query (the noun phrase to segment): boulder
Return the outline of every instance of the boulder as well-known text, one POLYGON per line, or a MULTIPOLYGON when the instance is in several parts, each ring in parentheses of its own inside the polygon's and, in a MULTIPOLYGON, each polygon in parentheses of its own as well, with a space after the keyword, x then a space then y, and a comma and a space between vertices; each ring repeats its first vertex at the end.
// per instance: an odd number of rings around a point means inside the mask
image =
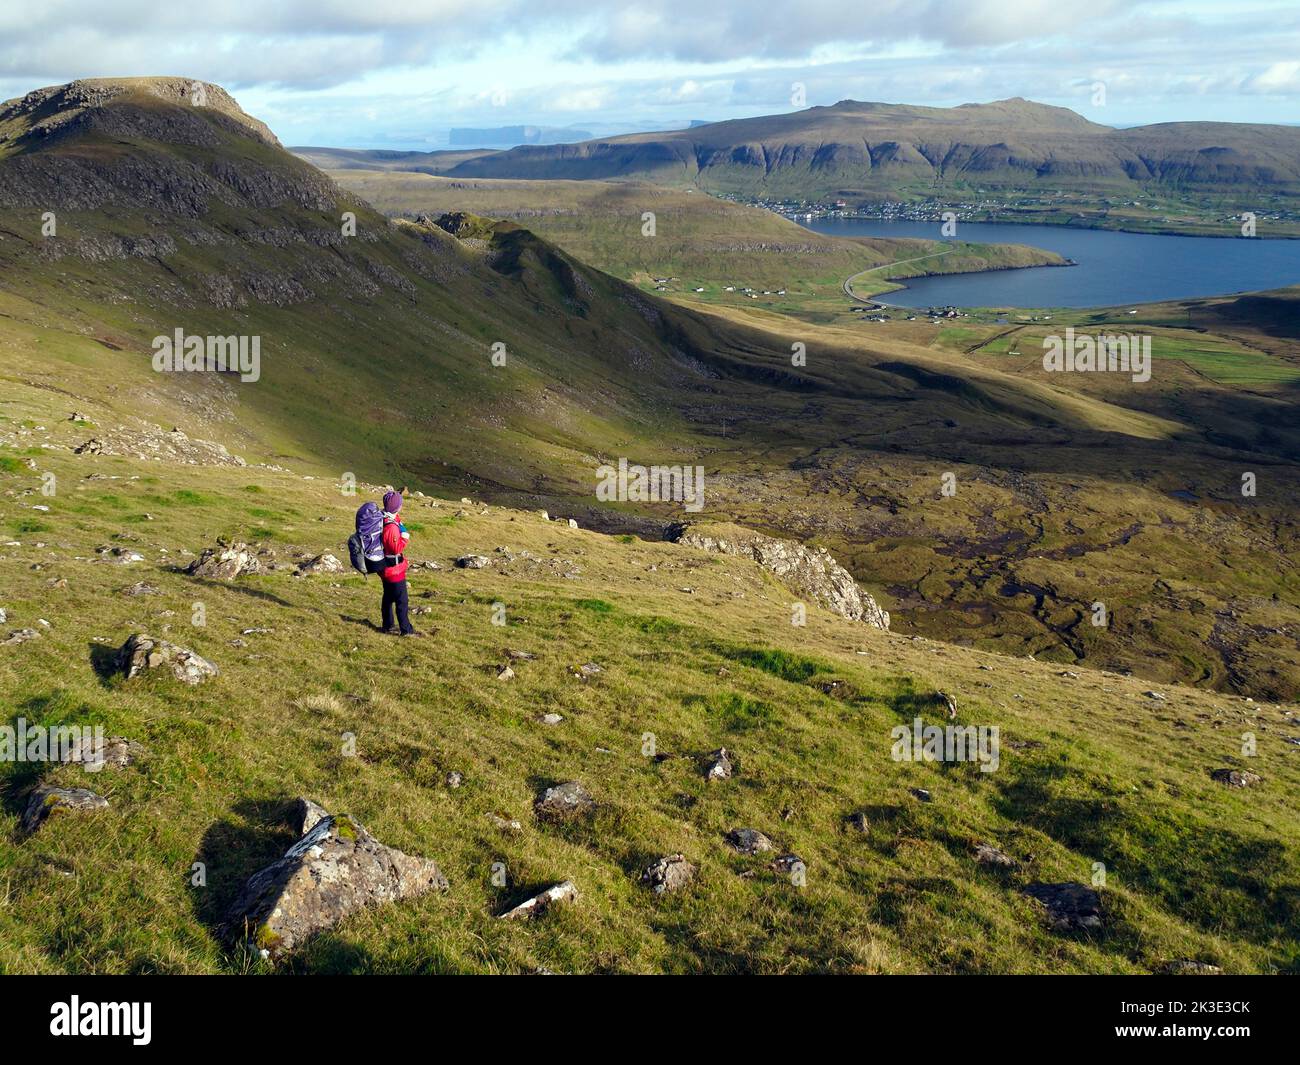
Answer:
POLYGON ((455 561, 456 567, 471 569, 479 569, 484 568, 490 564, 490 559, 486 556, 470 554, 458 557, 455 561))
POLYGON ((177 679, 192 686, 218 674, 217 667, 192 651, 169 642, 144 634, 132 634, 118 653, 118 667, 129 680, 148 670, 163 668, 169 669, 177 679))
POLYGON ((434 890, 445 891, 449 884, 433 860, 415 857, 379 843, 364 827, 347 814, 331 815, 306 799, 299 800, 302 823, 310 826, 282 858, 252 875, 230 908, 223 923, 222 932, 233 941, 244 942, 267 958, 275 959, 365 907, 420 896, 434 890))
POLYGON ((70 812, 83 812, 107 808, 109 804, 107 799, 87 789, 79 788, 67 788, 42 785, 31 791, 21 822, 22 831, 29 833, 35 832, 49 817, 70 812))
POLYGON ((978 864, 1007 869, 1014 869, 1019 866, 1019 862, 999 849, 987 843, 977 843, 975 851, 975 859, 978 864))
POLYGON ((783 875, 790 875, 799 867, 806 869, 806 865, 798 855, 793 853, 788 853, 779 856, 770 863, 770 867, 773 871, 783 875))
POLYGON ((870 821, 868 815, 865 811, 856 811, 846 817, 845 822, 848 828, 853 831, 864 834, 870 831, 870 821))
POLYGON ((1097 890, 1077 882, 1039 883, 1030 884, 1022 889, 1023 893, 1038 901, 1045 907, 1049 924, 1054 931, 1065 932, 1088 930, 1097 930, 1101 928, 1101 900, 1097 890))
POLYGON ((569 781, 545 789, 534 804, 534 811, 539 820, 557 823, 567 822, 588 816, 595 811, 596 802, 584 785, 577 781, 569 781))
POLYGON ((500 919, 531 919, 539 917, 554 905, 574 901, 577 896, 576 885, 567 880, 554 885, 535 895, 500 915, 500 919))
POLYGON ((671 893, 687 886, 694 878, 697 872, 696 867, 687 861, 683 854, 678 853, 660 858, 644 870, 641 877, 641 882, 657 894, 671 893))
POLYGON ((752 828, 738 828, 730 831, 726 837, 728 844, 740 853, 751 855, 772 850, 771 840, 764 833, 752 828))
POLYGON ((668 527, 666 538, 677 543, 700 550, 749 558, 773 574, 796 594, 816 602, 836 614, 884 630, 889 630, 890 617, 870 595, 862 591, 850 573, 823 547, 810 548, 796 542, 767 536, 735 525, 707 523, 697 524, 681 523, 668 527))
POLYGON ((346 568, 335 555, 323 553, 300 564, 298 571, 298 575, 331 574, 344 573, 346 568))
POLYGON ((261 572, 261 564, 252 548, 245 543, 239 542, 232 543, 219 540, 217 546, 205 549, 185 570, 189 575, 222 580, 233 580, 242 575, 261 572))
POLYGON ((22 628, 24 629, 13 630, 8 634, 8 638, 3 641, 3 645, 15 645, 35 639, 39 638, 40 634, 38 631, 30 628, 22 628))
POLYGON ((1244 788, 1253 786, 1263 781, 1259 775, 1249 771, 1226 768, 1220 768, 1212 771, 1210 775, 1213 780, 1229 787, 1236 788, 1244 788))

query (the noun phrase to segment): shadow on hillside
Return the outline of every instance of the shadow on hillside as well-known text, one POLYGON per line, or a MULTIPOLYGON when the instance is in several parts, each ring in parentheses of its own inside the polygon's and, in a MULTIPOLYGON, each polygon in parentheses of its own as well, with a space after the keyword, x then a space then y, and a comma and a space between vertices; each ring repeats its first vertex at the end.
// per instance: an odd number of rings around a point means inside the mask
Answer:
POLYGON ((344 614, 340 616, 340 620, 365 627, 377 633, 383 633, 382 626, 378 624, 370 618, 357 617, 344 614))
MULTIPOLYGON (((292 609, 303 609, 302 605, 293 603, 265 590, 241 584, 237 582, 190 576, 189 579, 199 585, 223 591, 230 591, 257 599, 274 603, 280 606, 292 609)), ((185 572, 179 568, 176 572, 185 572)))
POLYGON ((1265 946, 1279 941, 1300 939, 1300 884, 1296 880, 1297 857, 1279 840, 1236 832, 1224 825, 1222 810, 1177 810, 1157 798, 1113 790, 1102 793, 1082 772, 1060 763, 1018 766, 1014 776, 999 782, 1001 793, 993 804, 1002 816, 1040 831, 1091 861, 1104 862, 1110 875, 1192 925, 1212 935, 1231 935, 1265 946))
POLYGON ((216 822, 206 830, 193 861, 202 864, 207 886, 192 888, 192 902, 196 918, 217 936, 221 933, 220 925, 243 885, 252 874, 281 857, 298 838, 293 821, 293 800, 286 796, 258 800, 243 800, 232 806, 231 815, 216 822))
POLYGON ((115 675, 120 672, 119 659, 119 648, 95 642, 88 642, 88 656, 93 671, 102 685, 109 687, 115 675))

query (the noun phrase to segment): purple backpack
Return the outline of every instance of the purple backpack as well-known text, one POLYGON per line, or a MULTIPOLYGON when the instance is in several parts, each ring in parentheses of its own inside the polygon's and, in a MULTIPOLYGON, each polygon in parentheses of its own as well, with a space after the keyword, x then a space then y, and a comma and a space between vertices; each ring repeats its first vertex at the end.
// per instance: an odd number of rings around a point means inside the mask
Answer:
POLYGON ((367 560, 380 561, 383 557, 382 535, 383 527, 383 513, 375 502, 367 502, 360 507, 356 514, 356 532, 348 540, 349 555, 352 566, 363 574, 368 573, 367 560))

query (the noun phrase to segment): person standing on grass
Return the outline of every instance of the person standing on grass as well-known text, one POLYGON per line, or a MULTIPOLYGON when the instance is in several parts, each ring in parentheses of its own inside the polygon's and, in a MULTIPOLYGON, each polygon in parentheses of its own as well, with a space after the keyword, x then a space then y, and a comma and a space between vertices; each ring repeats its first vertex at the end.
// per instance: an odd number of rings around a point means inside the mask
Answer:
POLYGON ((384 495, 382 542, 384 556, 380 573, 383 590, 381 609, 384 633, 418 637, 409 620, 408 586, 406 580, 408 565, 404 555, 411 536, 398 517, 403 501, 399 492, 391 491, 384 495))

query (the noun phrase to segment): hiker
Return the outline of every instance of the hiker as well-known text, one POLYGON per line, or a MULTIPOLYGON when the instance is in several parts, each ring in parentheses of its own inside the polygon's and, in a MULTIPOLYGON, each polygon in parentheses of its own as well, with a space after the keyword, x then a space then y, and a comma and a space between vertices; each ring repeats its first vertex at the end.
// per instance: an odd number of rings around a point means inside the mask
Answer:
POLYGON ((388 491, 383 498, 382 559, 374 564, 380 576, 383 589, 381 607, 383 631, 390 634, 398 633, 402 636, 416 636, 408 617, 408 588, 406 580, 408 566, 404 553, 410 539, 410 534, 398 516, 403 502, 402 497, 397 491, 388 491))

